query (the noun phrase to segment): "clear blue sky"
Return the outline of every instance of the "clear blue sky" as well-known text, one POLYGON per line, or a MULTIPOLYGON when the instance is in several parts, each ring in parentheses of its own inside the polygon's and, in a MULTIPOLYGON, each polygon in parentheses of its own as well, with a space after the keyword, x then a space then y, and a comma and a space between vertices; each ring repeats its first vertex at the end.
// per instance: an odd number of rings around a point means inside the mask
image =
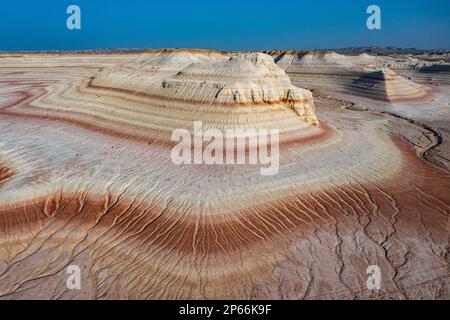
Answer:
POLYGON ((0 0, 0 51, 23 50, 57 50, 108 48, 137 48, 190 47, 228 50, 265 49, 313 49, 368 45, 411 47, 423 49, 450 48, 450 0, 262 0, 211 0, 207 1, 183 0, 43 0, 36 1, 11 0, 0 0), (382 30, 371 30, 366 29, 366 7, 371 4, 380 5, 382 12, 382 30), (81 7, 82 30, 69 31, 66 27, 66 7, 72 3, 81 7))

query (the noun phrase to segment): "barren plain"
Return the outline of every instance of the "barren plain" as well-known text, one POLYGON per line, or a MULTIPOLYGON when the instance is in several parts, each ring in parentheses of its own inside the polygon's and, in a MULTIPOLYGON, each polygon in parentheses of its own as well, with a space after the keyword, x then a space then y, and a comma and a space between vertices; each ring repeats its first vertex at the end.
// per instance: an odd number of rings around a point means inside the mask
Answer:
POLYGON ((0 299, 36 298, 47 299, 450 299, 449 235, 450 227, 450 66, 448 56, 408 55, 345 55, 332 52, 271 51, 267 52, 221 52, 202 50, 165 49, 138 53, 58 54, 30 53, 0 54, 0 299), (171 159, 171 133, 178 128, 192 129, 194 121, 201 121, 206 128, 222 131, 229 129, 279 129, 280 135, 278 174, 264 177, 253 165, 175 165, 171 159), (80 266, 82 278, 80 291, 67 289, 68 266, 80 266), (367 267, 375 264, 381 271, 381 288, 373 291, 367 287, 367 267))

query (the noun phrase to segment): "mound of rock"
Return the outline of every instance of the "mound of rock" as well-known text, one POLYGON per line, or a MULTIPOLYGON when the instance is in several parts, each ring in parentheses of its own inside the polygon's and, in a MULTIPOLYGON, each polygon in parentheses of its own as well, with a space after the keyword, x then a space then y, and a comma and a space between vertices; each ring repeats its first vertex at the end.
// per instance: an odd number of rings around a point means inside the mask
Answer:
POLYGON ((415 83, 397 74, 393 71, 387 68, 383 68, 380 70, 367 73, 354 80, 350 88, 351 92, 355 94, 375 99, 393 102, 415 100, 421 99, 425 97, 429 94, 429 89, 421 85, 415 83))
POLYGON ((88 86, 88 90, 101 91, 101 99, 107 99, 111 94, 118 95, 125 99, 132 99, 138 103, 134 109, 125 109, 121 104, 114 101, 108 102, 117 112, 117 120, 129 119, 137 120, 145 126, 156 127, 163 130, 172 130, 177 127, 184 127, 193 121, 202 121, 212 127, 221 129, 234 128, 280 128, 286 131, 293 131, 318 123, 314 110, 313 96, 310 91, 296 87, 292 84, 289 77, 274 61, 270 56, 262 53, 239 54, 228 57, 215 53, 198 53, 172 52, 157 54, 146 61, 143 57, 129 66, 107 69, 96 75, 88 86))

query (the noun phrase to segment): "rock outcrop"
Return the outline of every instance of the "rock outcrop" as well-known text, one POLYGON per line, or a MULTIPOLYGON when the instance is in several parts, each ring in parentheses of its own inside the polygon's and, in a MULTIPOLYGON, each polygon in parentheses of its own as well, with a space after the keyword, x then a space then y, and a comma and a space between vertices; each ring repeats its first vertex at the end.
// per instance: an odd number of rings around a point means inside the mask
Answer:
POLYGON ((419 100, 429 95, 430 90, 423 86, 408 80, 389 69, 383 68, 381 70, 367 73, 359 77, 352 82, 350 89, 353 94, 359 95, 379 100, 383 100, 393 102, 419 100))
POLYGON ((318 123, 314 110, 313 98, 310 91, 293 86, 285 72, 276 65, 270 56, 260 53, 239 54, 228 57, 216 54, 172 52, 161 53, 147 60, 142 59, 132 64, 133 72, 129 67, 106 70, 95 76, 91 83, 91 88, 110 89, 141 95, 148 106, 145 110, 154 115, 167 115, 173 113, 172 119, 176 119, 179 110, 183 109, 183 118, 177 120, 194 119, 208 123, 212 126, 220 124, 222 128, 238 127, 242 125, 251 128, 279 126, 282 122, 284 130, 292 130, 318 123), (252 107, 256 112, 253 116, 248 113, 252 107), (203 114, 197 111, 203 108, 209 112, 203 114), (228 122, 224 122, 224 113, 228 122))
POLYGON ((104 66, 100 72, 92 73, 92 69, 81 69, 82 73, 72 75, 74 84, 67 82, 55 85, 50 92, 35 99, 32 104, 34 108, 24 108, 18 104, 9 110, 31 115, 41 114, 43 109, 48 116, 82 124, 87 127, 97 128, 123 136, 132 137, 150 142, 166 143, 170 142, 171 132, 178 128, 192 128, 193 121, 202 121, 205 128, 215 128, 222 131, 229 129, 280 129, 280 140, 294 140, 307 134, 309 128, 318 124, 312 95, 310 91, 293 86, 285 72, 276 65, 270 56, 260 53, 239 54, 228 56, 223 53, 204 51, 167 50, 141 54, 127 63, 118 63, 114 66, 104 66), (90 77, 84 76, 90 72, 90 77))

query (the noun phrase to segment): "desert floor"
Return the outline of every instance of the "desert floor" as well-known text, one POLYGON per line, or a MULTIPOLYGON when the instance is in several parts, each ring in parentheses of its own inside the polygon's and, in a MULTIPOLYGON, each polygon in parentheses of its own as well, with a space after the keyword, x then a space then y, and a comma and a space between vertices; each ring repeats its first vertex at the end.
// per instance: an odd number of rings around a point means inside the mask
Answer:
POLYGON ((450 99, 448 63, 408 57, 345 56, 329 53, 293 53, 279 52, 228 59, 233 53, 158 51, 142 54, 0 54, 0 299, 36 298, 47 299, 450 299, 449 237, 450 179, 450 99), (170 132, 175 128, 190 128, 197 116, 212 128, 240 127, 281 128, 280 171, 274 176, 260 176, 257 165, 176 165, 170 161, 170 132), (309 90, 295 91, 300 97, 292 110, 285 106, 293 101, 266 102, 267 87, 293 91, 289 79, 294 86, 309 90), (377 265, 382 273, 380 290, 367 289, 367 267, 377 265), (68 289, 68 266, 81 267, 81 289, 68 289), (232 88, 228 95, 215 94, 216 87, 232 88), (248 86, 252 88, 253 98, 247 101, 248 86), (265 96, 256 102, 255 91, 265 96))

